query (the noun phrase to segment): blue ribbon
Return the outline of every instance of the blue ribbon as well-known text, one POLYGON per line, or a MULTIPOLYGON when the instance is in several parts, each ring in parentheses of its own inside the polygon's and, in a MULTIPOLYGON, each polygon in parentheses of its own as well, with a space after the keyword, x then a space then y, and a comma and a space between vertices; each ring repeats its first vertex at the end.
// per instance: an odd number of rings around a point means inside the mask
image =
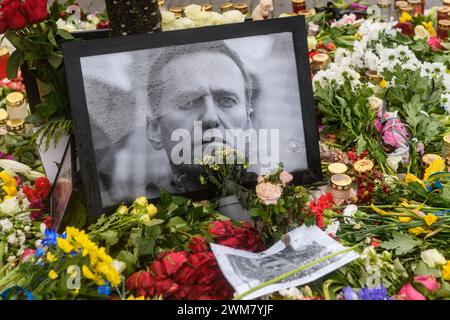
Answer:
POLYGON ((14 290, 17 292, 22 292, 26 294, 27 300, 35 300, 35 299, 31 292, 21 287, 17 286, 13 286, 3 291, 0 295, 0 296, 3 300, 7 300, 10 292, 14 290))

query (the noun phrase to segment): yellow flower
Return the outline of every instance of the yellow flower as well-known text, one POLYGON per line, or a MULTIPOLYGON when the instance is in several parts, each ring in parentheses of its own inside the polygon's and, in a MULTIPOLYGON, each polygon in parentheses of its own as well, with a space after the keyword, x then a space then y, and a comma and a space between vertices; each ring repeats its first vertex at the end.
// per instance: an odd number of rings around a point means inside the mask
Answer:
POLYGON ((136 297, 136 298, 132 295, 128 297, 127 300, 145 300, 145 297, 144 296, 136 297))
POLYGON ((51 270, 50 270, 48 274, 48 277, 53 280, 55 280, 58 276, 59 275, 55 272, 57 271, 51 270))
POLYGON ((89 279, 94 280, 96 278, 96 274, 95 276, 90 269, 85 265, 83 265, 82 268, 82 272, 85 277, 89 279))
POLYGON ((157 213, 157 208, 153 204, 149 204, 147 207, 147 212, 150 217, 154 217, 157 213))
POLYGON ((441 172, 445 170, 445 161, 442 159, 436 159, 431 163, 425 171, 424 178, 425 182, 432 174, 439 172, 441 172))
POLYGON ((140 217, 139 221, 143 224, 147 226, 149 226, 151 221, 151 219, 149 215, 148 214, 144 214, 144 215, 140 217))
POLYGON ((0 178, 3 182, 3 186, 2 188, 6 193, 8 197, 12 197, 17 195, 16 182, 16 180, 8 174, 5 172, 1 172, 0 174, 0 178))
POLYGON ((148 202, 145 196, 142 196, 140 197, 135 200, 135 204, 141 207, 146 207, 148 204, 148 202))
POLYGON ((66 253, 70 253, 74 248, 67 239, 57 238, 57 243, 58 247, 66 253))
POLYGON ((387 84, 386 80, 382 79, 379 83, 379 85, 383 88, 387 88, 387 84))
POLYGON ((446 265, 443 266, 442 271, 442 278, 446 281, 450 281, 450 261, 447 261, 446 265))
POLYGON ((413 234, 415 235, 419 235, 424 233, 428 233, 429 232, 424 229, 425 228, 420 227, 416 227, 414 228, 410 228, 408 231, 413 234))
POLYGON ((402 14, 400 18, 399 17, 399 22, 404 23, 412 20, 412 16, 408 13, 406 12, 402 12, 402 14))
POLYGON ((56 257, 50 252, 48 252, 47 255, 47 261, 51 263, 55 261, 56 261, 56 257))
POLYGON ((415 40, 420 39, 428 39, 430 36, 429 32, 427 30, 424 26, 420 25, 419 25, 414 28, 414 38, 415 40))
POLYGON ((125 205, 121 205, 117 210, 117 213, 123 215, 127 214, 128 213, 128 209, 125 205))
POLYGON ((401 222, 406 223, 411 221, 413 219, 410 217, 400 217, 397 219, 401 222))
POLYGON ((439 218, 434 215, 430 213, 428 214, 423 218, 425 222, 428 226, 430 226, 439 218))
POLYGON ((411 183, 416 182, 420 183, 426 190, 426 187, 423 181, 419 179, 414 175, 410 173, 408 173, 405 178, 405 182, 408 184, 411 183))
POLYGON ((433 26, 433 24, 430 20, 430 22, 422 22, 422 24, 427 30, 431 37, 435 37, 437 35, 436 31, 433 26))

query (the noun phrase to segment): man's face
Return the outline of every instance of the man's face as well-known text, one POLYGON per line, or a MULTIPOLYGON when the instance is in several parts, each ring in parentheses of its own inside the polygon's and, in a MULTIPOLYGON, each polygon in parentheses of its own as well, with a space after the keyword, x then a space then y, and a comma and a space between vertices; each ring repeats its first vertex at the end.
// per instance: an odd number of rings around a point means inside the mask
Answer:
MULTIPOLYGON (((198 52, 175 58, 168 63, 161 71, 161 79, 163 83, 162 95, 160 101, 160 107, 161 115, 158 122, 161 135, 161 143, 170 157, 172 148, 180 141, 171 141, 171 133, 177 129, 184 129, 190 132, 192 139, 192 145, 199 142, 199 137, 195 137, 198 141, 194 141, 194 121, 201 121, 203 130, 214 129, 219 129, 225 139, 225 129, 239 128, 246 129, 248 125, 245 82, 243 75, 234 61, 225 55, 220 53, 198 52)), ((208 143, 203 143, 204 150, 208 143)), ((194 149, 191 154, 194 155, 194 149)))

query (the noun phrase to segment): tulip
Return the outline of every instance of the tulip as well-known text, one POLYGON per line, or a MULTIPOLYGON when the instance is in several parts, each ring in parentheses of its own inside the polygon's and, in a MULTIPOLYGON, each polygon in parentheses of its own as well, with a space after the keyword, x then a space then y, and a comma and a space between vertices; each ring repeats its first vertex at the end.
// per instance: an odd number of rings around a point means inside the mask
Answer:
POLYGON ((414 282, 419 283, 420 283, 426 287, 428 291, 432 292, 437 290, 440 288, 440 284, 433 275, 422 275, 414 277, 414 282))

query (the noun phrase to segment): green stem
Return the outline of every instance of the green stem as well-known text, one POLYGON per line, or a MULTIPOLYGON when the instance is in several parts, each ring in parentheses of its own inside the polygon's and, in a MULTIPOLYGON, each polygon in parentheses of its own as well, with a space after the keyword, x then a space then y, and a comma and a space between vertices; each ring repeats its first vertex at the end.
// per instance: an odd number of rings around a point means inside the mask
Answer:
POLYGON ((233 300, 240 300, 244 297, 260 289, 272 284, 277 283, 286 278, 297 273, 313 266, 326 260, 330 259, 334 257, 351 251, 363 244, 362 242, 358 244, 340 251, 328 255, 317 260, 312 262, 290 271, 284 274, 273 279, 263 283, 233 298, 233 300))

